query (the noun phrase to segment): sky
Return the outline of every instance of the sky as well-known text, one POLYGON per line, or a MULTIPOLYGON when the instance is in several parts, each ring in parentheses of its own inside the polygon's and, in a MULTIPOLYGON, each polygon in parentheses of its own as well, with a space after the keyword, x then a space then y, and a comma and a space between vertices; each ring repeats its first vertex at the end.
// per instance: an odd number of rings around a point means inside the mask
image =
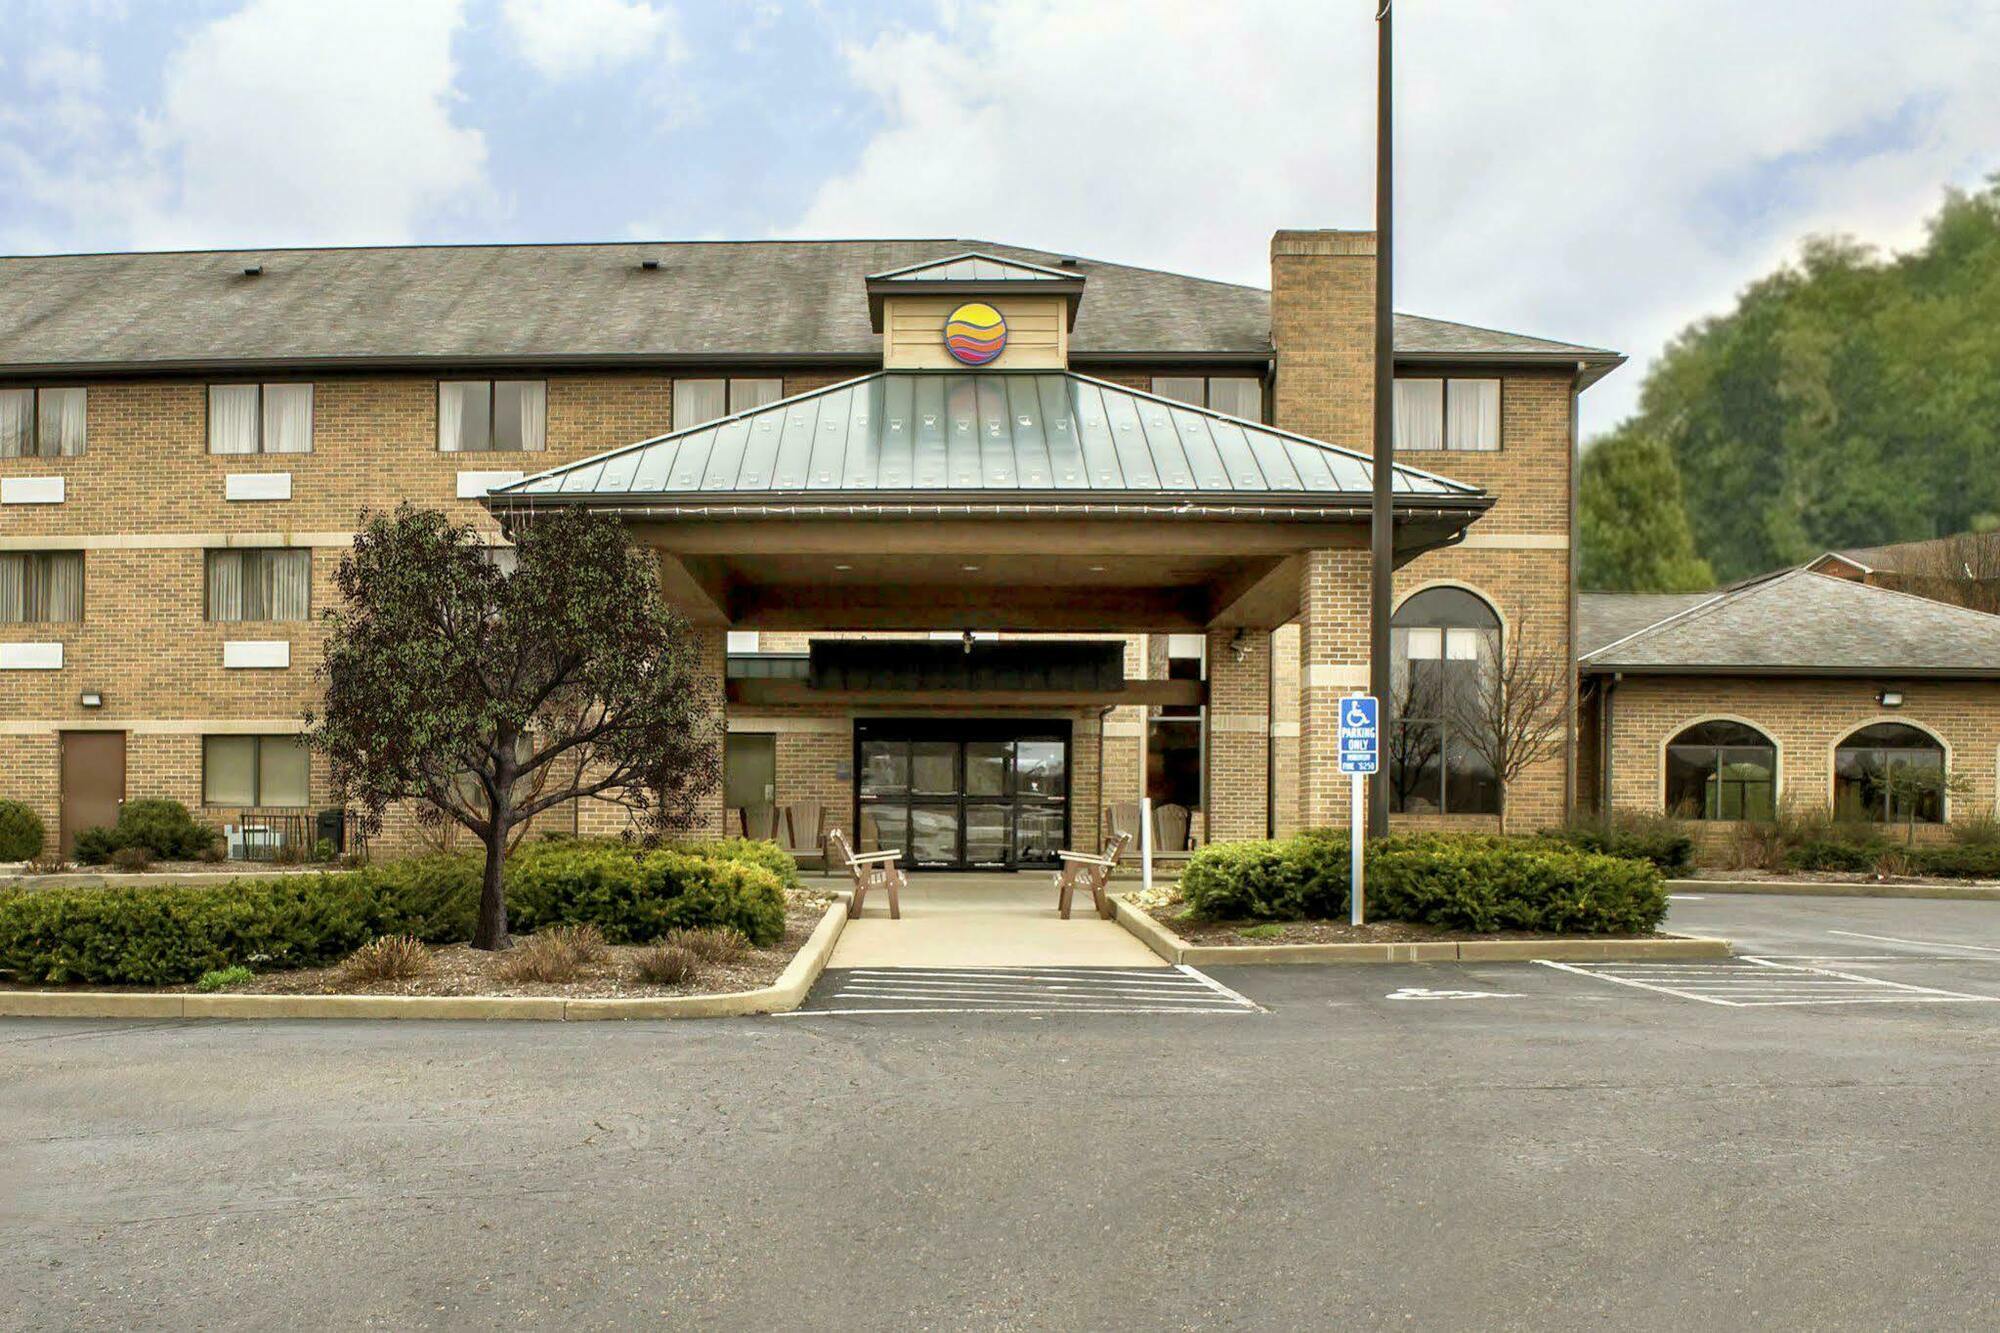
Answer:
MULTIPOLYGON (((1375 0, 0 0, 0 253, 421 242, 904 236, 976 237, 1264 286, 1273 229, 1372 226, 1375 0)), ((1976 187, 2000 165, 2000 0, 1397 0, 1397 307, 1403 311, 1619 349, 1634 362, 1584 396, 1586 437, 1633 410, 1645 365, 1674 334, 1795 253, 1803 235, 1837 231, 1892 250, 1916 243, 1947 186, 1976 187)))

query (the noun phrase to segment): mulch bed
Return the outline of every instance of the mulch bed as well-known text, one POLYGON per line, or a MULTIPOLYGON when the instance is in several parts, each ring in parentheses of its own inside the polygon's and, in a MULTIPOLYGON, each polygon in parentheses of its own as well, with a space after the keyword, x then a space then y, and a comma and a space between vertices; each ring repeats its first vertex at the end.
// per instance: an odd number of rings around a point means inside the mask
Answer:
POLYGON ((1155 920, 1191 944, 1209 946, 1247 946, 1301 944, 1372 943, 1489 940, 1572 939, 1642 939, 1667 938, 1660 933, 1585 936, 1555 932, 1501 931, 1483 933, 1401 922, 1370 923, 1357 927, 1341 921, 1315 920, 1275 923, 1208 921, 1179 916, 1179 906, 1150 910, 1155 920))
MULTIPOLYGON (((637 998, 722 994, 772 985, 806 941, 831 904, 831 897, 807 891, 789 895, 785 933, 779 944, 766 948, 749 948, 728 963, 704 963, 694 978, 673 987, 640 982, 632 971, 632 958, 652 946, 609 946, 604 962, 586 967, 574 981, 562 984, 505 981, 498 974, 507 954, 475 950, 464 944, 433 948, 430 972, 409 980, 353 983, 341 979, 339 966, 260 973, 251 982, 225 989, 226 994, 436 996, 520 996, 574 999, 637 998)), ((0 990, 72 990, 100 992, 153 991, 195 993, 193 984, 158 987, 78 984, 71 986, 0 985, 0 990)))

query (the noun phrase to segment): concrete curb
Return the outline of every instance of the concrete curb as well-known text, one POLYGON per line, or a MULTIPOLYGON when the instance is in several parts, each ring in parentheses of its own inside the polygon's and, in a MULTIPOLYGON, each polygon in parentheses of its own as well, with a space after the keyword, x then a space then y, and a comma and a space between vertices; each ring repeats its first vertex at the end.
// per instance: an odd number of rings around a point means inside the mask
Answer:
POLYGON ((485 1020, 536 1021, 640 1020, 726 1017, 785 1012, 798 1008, 822 971, 849 917, 846 898, 836 899, 775 982, 757 989, 716 995, 651 998, 566 1000, 560 997, 326 996, 112 992, 0 992, 0 1017, 126 1018, 355 1019, 485 1020))
POLYGON ((1846 897, 1893 899, 1936 899, 1978 901, 2000 901, 2000 885, 1964 884, 1898 884, 1857 882, 1668 880, 1668 892, 1693 894, 1846 897))
POLYGON ((1731 942, 1720 938, 1685 936, 1639 940, 1594 939, 1434 941, 1223 946, 1190 944, 1120 895, 1112 895, 1118 922, 1169 963, 1196 966, 1442 962, 1487 962, 1539 960, 1579 962, 1717 959, 1731 957, 1731 942))

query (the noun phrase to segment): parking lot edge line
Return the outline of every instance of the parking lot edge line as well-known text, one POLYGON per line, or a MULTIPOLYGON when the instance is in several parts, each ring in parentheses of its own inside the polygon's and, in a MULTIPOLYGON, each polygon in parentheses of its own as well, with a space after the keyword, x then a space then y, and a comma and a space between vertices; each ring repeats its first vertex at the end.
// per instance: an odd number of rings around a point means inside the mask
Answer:
POLYGON ((1186 963, 1176 964, 1177 970, 1236 1002, 1262 1012, 1267 1012, 1263 1006, 1186 963))
POLYGON ((1845 937, 1908 944, 1923 947, 1968 950, 1983 954, 2000 954, 2000 948, 1938 941, 1929 941, 1879 935, 1857 932, 1829 929, 1827 934, 1845 937))
POLYGON ((1533 960, 1539 965, 1621 985, 1698 1001, 1724 1007, 1746 1007, 1732 1001, 1654 985, 1608 974, 1590 971, 1567 963, 1543 959, 1533 960))
POLYGON ((1894 989, 1929 995, 1951 995, 1969 999, 1992 999, 1997 997, 1972 995, 1967 993, 1951 991, 1847 973, 1833 969, 1809 968, 1799 964, 1776 963, 1762 957, 1745 955, 1746 961, 1757 963, 1775 970, 1795 970, 1817 975, 1836 977, 1851 981, 1860 981, 1894 989))

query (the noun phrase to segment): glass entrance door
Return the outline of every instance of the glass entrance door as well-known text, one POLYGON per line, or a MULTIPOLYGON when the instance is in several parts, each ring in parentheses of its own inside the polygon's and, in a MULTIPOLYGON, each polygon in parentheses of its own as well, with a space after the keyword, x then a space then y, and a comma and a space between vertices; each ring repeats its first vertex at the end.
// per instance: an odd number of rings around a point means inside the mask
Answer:
POLYGON ((924 720, 870 720, 856 723, 856 826, 861 851, 902 848, 906 865, 922 869, 1005 869, 1056 864, 1056 852, 1067 844, 1068 724, 924 720))

